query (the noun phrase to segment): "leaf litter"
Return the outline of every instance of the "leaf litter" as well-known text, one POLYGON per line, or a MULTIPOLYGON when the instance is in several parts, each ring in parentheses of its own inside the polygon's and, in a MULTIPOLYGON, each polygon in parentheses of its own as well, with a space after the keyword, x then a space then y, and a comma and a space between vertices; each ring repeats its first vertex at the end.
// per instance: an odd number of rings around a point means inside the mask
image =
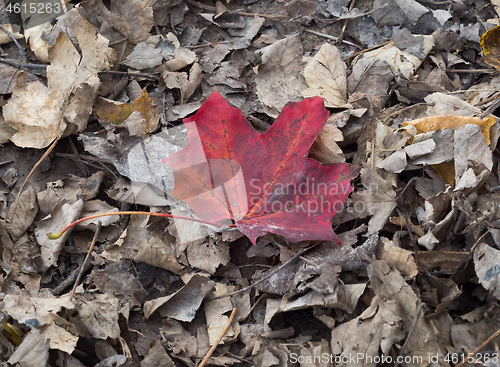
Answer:
POLYGON ((5 18, 5 26, 19 40, 16 46, 9 35, 2 39, 2 67, 0 137, 0 242, 2 247, 1 312, 3 320, 2 363, 24 366, 198 365, 220 336, 221 340, 208 364, 319 365, 318 358, 327 355, 333 365, 368 366, 403 357, 401 366, 452 365, 468 357, 484 363, 498 355, 498 339, 491 339, 480 353, 476 349, 498 331, 500 224, 499 220, 498 81, 490 66, 498 67, 498 4, 458 2, 451 4, 393 0, 266 3, 247 1, 204 3, 193 1, 110 1, 85 0, 51 23, 42 17, 5 18), (318 179, 324 186, 342 182, 346 189, 337 210, 301 217, 276 208, 287 199, 278 188, 307 182, 308 178, 335 168, 343 173, 318 179), (136 209, 218 221, 228 217, 238 228, 150 216, 98 218, 103 227, 73 299, 68 296, 99 220, 84 222, 55 241, 46 237, 81 216, 114 211, 136 209), (15 199, 26 176, 48 146, 57 139, 57 147, 38 167, 22 192, 11 223, 15 199), (259 214, 253 199, 276 206, 259 214), (264 173, 278 163, 280 174, 271 179, 264 173), (27 67, 23 53, 42 66, 27 67), (238 186, 238 168, 247 187, 238 186), (237 313, 228 327, 229 315, 237 306, 237 313))

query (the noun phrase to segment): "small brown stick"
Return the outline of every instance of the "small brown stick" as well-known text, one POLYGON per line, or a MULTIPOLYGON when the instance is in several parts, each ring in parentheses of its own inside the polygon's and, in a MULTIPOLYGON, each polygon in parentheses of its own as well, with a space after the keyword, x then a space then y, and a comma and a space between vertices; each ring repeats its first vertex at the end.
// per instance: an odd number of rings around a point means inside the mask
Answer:
POLYGON ((0 25, 0 29, 8 35, 13 41, 16 45, 22 58, 24 63, 26 63, 26 54, 24 50, 19 43, 12 33, 8 30, 2 25, 0 25))
POLYGON ((478 107, 490 102, 498 98, 499 96, 500 98, 500 94, 496 94, 491 97, 485 100, 474 105, 474 106, 478 107))
POLYGON ((334 36, 319 32, 308 29, 304 29, 304 31, 305 31, 312 34, 336 41, 336 42, 340 42, 350 45, 359 49, 361 49, 361 46, 358 45, 348 41, 342 40, 339 38, 334 36))
POLYGON ((219 344, 221 340, 227 331, 235 316, 237 310, 237 306, 234 306, 234 307, 229 317, 228 321, 219 337, 217 339, 208 352, 201 362, 198 366, 198 367, 202 367, 206 364, 208 360, 215 350, 219 344))
POLYGON ((72 290, 70 296, 70 300, 71 302, 73 298, 77 287, 85 270, 86 265, 91 254, 94 248, 95 244, 96 241, 101 229, 101 221, 97 221, 97 227, 92 240, 90 247, 84 260, 80 268, 80 270, 75 282, 72 290))
POLYGON ((159 78, 158 76, 152 75, 156 73, 143 73, 137 72, 117 71, 101 71, 103 72, 99 72, 99 74, 104 74, 119 75, 123 75, 135 77, 140 77, 154 80, 158 80, 159 78))
MULTIPOLYGON (((235 13, 242 16, 249 16, 253 17, 256 16, 273 19, 274 18, 283 18, 287 17, 286 15, 272 14, 271 14, 249 13, 236 10, 228 10, 225 12, 230 13, 235 13)), ((216 7, 210 6, 194 0, 186 0, 187 3, 202 9, 216 13, 217 11, 216 7)))
POLYGON ((466 358, 465 358, 459 363, 454 367, 460 367, 466 363, 467 363, 469 359, 469 355, 471 355, 475 356, 477 352, 478 352, 482 349, 489 343, 499 335, 500 335, 500 329, 499 329, 484 342, 471 353, 469 353, 466 358))
POLYGON ((21 186, 19 190, 19 192, 14 203, 13 209, 9 222, 12 222, 14 217, 15 213, 20 197, 27 182, 36 169, 51 152, 55 147, 57 143, 60 139, 58 138, 54 140, 54 141, 43 155, 34 166, 31 170, 21 186))
POLYGON ((48 65, 44 64, 32 64, 20 63, 13 60, 8 59, 0 58, 0 62, 14 67, 26 69, 46 69, 48 65))
MULTIPOLYGON (((420 318, 422 313, 423 308, 425 304, 422 302, 419 306, 418 308, 416 317, 409 332, 405 342, 402 347, 397 360, 402 356, 413 333, 420 318)), ((400 364, 399 360, 395 365, 394 367, 398 367, 400 364)))
POLYGON ((286 15, 274 14, 263 14, 257 13, 237 12, 238 15, 245 16, 253 17, 256 16, 271 19, 285 18, 287 17, 286 15))
MULTIPOLYGON (((349 19, 345 19, 344 22, 341 32, 339 36, 339 40, 341 40, 343 39, 346 28, 349 21, 349 19)), ((353 8, 355 3, 355 0, 351 0, 351 3, 348 9, 350 12, 353 8)))
POLYGON ((463 73, 480 73, 493 74, 499 72, 495 69, 447 69, 444 71, 448 72, 463 73))
POLYGON ((59 157, 68 158, 73 160, 84 164, 97 169, 100 170, 103 168, 109 172, 117 181, 119 178, 116 174, 100 161, 96 159, 90 159, 86 157, 80 156, 83 159, 80 159, 76 158, 73 154, 59 153, 55 153, 54 155, 59 157), (90 161, 94 161, 100 164, 100 166, 94 164, 89 162, 90 161))
POLYGON ((192 46, 188 46, 185 48, 191 49, 195 49, 208 46, 212 46, 221 44, 225 44, 229 42, 227 41, 222 41, 220 42, 215 42, 211 43, 203 44, 192 46))
POLYGON ((349 59, 354 58, 366 52, 379 48, 391 43, 393 41, 387 41, 387 42, 374 46, 364 50, 362 50, 344 59, 344 62, 347 62, 349 59))
POLYGON ((90 171, 89 170, 82 162, 80 158, 80 156, 76 147, 73 141, 71 136, 68 136, 67 139, 69 143, 70 147, 73 152, 73 154, 78 158, 75 160, 80 170, 86 178, 87 177, 90 175, 90 171))

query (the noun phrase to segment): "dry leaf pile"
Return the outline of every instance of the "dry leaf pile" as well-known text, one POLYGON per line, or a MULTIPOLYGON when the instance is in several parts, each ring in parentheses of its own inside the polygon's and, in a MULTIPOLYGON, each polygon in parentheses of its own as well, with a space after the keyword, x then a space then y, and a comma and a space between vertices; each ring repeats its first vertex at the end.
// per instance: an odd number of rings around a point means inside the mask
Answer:
MULTIPOLYGON (((451 366, 470 356, 469 365, 498 366, 499 339, 490 340, 477 354, 475 350, 500 328, 500 201, 499 102, 500 78, 496 73, 498 58, 500 1, 324 0, 201 2, 190 0, 87 0, 71 6, 56 20, 37 14, 5 14, 0 31, 0 145, 0 314, 3 320, 0 355, 1 366, 190 366, 197 366, 223 331, 235 306, 236 315, 208 363, 213 365, 300 366, 373 366, 378 365, 451 366), (217 92, 244 114, 259 133, 266 132, 287 103, 320 96, 331 115, 311 147, 308 157, 321 162, 362 166, 353 191, 341 211, 332 218, 332 226, 342 242, 308 241, 293 243, 273 233, 258 237, 254 246, 241 232, 185 220, 153 217, 104 217, 82 223, 55 241, 46 237, 81 217, 120 210, 146 210, 193 217, 189 206, 171 195, 175 183, 173 171, 161 161, 187 146, 187 130, 181 120, 194 114, 213 92, 217 92), (96 245, 72 300, 69 294, 97 227, 101 226, 96 245), (24 179, 49 146, 56 146, 21 190, 24 179), (21 191, 16 211, 13 205, 21 191), (245 292, 235 292, 256 283, 245 292)), ((10 2, 0 0, 1 8, 7 10, 10 2)))

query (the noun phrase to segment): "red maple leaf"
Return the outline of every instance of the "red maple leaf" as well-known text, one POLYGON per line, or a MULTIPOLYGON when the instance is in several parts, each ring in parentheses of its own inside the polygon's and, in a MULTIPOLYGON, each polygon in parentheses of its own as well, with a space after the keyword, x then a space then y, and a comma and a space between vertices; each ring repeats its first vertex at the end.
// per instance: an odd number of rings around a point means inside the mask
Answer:
POLYGON ((172 195, 186 202, 200 219, 216 222, 226 219, 233 220, 241 232, 255 244, 257 238, 269 232, 284 236, 294 242, 305 240, 327 240, 340 242, 332 228, 331 219, 342 207, 352 188, 349 182, 359 174, 359 167, 350 167, 346 164, 322 164, 307 157, 312 144, 326 122, 328 114, 321 97, 308 98, 299 103, 288 103, 272 126, 262 135, 254 129, 238 108, 230 105, 219 93, 213 93, 194 116, 183 120, 188 130, 188 146, 165 159, 174 172, 175 185, 172 195))

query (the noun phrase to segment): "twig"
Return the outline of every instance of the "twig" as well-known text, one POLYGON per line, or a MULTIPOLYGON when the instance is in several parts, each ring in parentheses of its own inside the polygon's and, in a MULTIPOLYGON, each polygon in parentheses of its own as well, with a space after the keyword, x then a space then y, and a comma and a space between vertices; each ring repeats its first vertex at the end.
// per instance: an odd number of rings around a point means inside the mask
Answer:
POLYGON ((0 56, 0 62, 15 67, 27 69, 46 69, 48 65, 44 64, 32 64, 20 63, 13 60, 1 58, 0 56))
POLYGON ((361 49, 361 46, 358 45, 348 41, 342 40, 340 38, 323 33, 315 31, 305 28, 304 31, 329 39, 333 40, 337 42, 341 42, 355 47, 361 49))
MULTIPOLYGON (((339 36, 339 40, 341 40, 343 39, 346 28, 349 21, 348 17, 347 19, 344 20, 344 23, 341 32, 339 36)), ((351 2, 348 9, 349 11, 349 12, 353 9, 355 2, 355 0, 351 0, 351 2)), ((388 5, 387 3, 386 5, 388 5)))
POLYGON ((366 52, 382 47, 391 43, 393 41, 388 41, 383 43, 360 51, 344 59, 344 62, 347 62, 348 59, 354 58, 366 52))
POLYGON ((80 170, 83 174, 86 178, 87 177, 90 175, 90 171, 89 170, 81 161, 80 156, 76 147, 73 141, 71 136, 68 136, 67 139, 69 143, 70 147, 73 152, 73 153, 77 158, 77 160, 75 160, 80 170))
POLYGON ((26 63, 26 54, 24 50, 19 43, 12 33, 8 30, 2 25, 0 25, 0 29, 6 33, 13 41, 16 45, 22 58, 24 63, 26 63))
POLYGON ((263 14, 257 13, 237 12, 238 15, 245 16, 253 17, 256 16, 271 19, 281 18, 285 18, 287 17, 286 15, 274 14, 263 14))
POLYGON ((499 96, 500 98, 500 94, 496 94, 487 99, 481 102, 476 103, 474 106, 478 107, 490 102, 498 98, 499 96))
MULTIPOLYGON (((78 265, 77 267, 73 269, 67 277, 58 285, 53 289, 51 291, 52 294, 56 296, 60 295, 64 290, 74 284, 75 281, 80 271, 80 267, 78 265)), ((88 271, 90 268, 92 264, 87 264, 85 270, 84 268, 84 272, 88 271)))
POLYGON ((70 295, 70 301, 72 301, 74 294, 84 272, 85 272, 85 268, 91 253, 93 251, 95 244, 96 241, 101 229, 101 221, 97 221, 97 227, 92 240, 90 247, 84 260, 82 264, 79 272, 77 277, 70 295))
POLYGON ((203 367, 207 362, 210 357, 219 344, 221 340, 227 331, 235 316, 237 310, 237 306, 234 306, 230 316, 229 317, 228 321, 223 330, 221 334, 217 339, 208 352, 201 362, 198 366, 199 367, 203 367))
POLYGON ((108 172, 112 174, 115 179, 118 180, 119 178, 114 172, 101 162, 97 159, 93 160, 86 157, 80 156, 80 158, 84 158, 85 159, 80 159, 76 158, 73 154, 59 153, 57 153, 57 152, 53 155, 74 160, 76 162, 80 162, 89 166, 97 169, 100 170, 103 168, 107 170, 108 172), (98 166, 92 163, 88 162, 89 161, 94 161, 100 164, 102 166, 98 166))
MULTIPOLYGON (((237 10, 226 10, 226 13, 237 14, 243 16, 248 16, 252 17, 256 16, 273 19, 274 18, 283 18, 287 17, 286 15, 274 14, 270 14, 250 13, 237 10)), ((193 0, 186 0, 187 3, 202 9, 213 12, 217 12, 217 11, 216 7, 204 4, 200 2, 193 0)))
POLYGON ((397 359, 398 362, 396 363, 394 367, 398 367, 400 364, 399 360, 400 358, 403 354, 414 331, 419 320, 421 316, 423 308, 425 304, 421 303, 418 308, 416 317, 409 332, 405 342, 402 347, 400 351, 399 355, 397 359))
POLYGON ((492 74, 497 73, 499 72, 495 69, 448 69, 444 70, 447 72, 464 73, 481 73, 492 74))
POLYGON ((211 43, 203 44, 192 46, 188 46, 185 48, 191 49, 195 49, 208 46, 212 46, 221 44, 225 44, 229 42, 227 41, 221 41, 219 42, 215 42, 211 43))
POLYGON ((14 217, 15 213, 20 197, 25 186, 27 182, 32 175, 36 169, 50 153, 55 147, 59 140, 57 137, 47 150, 38 161, 31 170, 24 181, 19 190, 19 192, 14 203, 13 210, 9 220, 9 222, 12 222, 14 217))
POLYGON ((467 357, 460 362, 454 367, 460 367, 464 364, 469 360, 469 355, 475 356, 477 352, 478 352, 494 339, 499 335, 500 335, 500 329, 499 329, 484 342, 471 353, 468 354, 467 357))
POLYGON ((121 75, 123 75, 135 77, 139 77, 146 78, 154 80, 159 80, 159 77, 152 74, 159 74, 158 72, 154 73, 142 73, 138 72, 118 71, 102 71, 98 73, 101 74, 121 75))

